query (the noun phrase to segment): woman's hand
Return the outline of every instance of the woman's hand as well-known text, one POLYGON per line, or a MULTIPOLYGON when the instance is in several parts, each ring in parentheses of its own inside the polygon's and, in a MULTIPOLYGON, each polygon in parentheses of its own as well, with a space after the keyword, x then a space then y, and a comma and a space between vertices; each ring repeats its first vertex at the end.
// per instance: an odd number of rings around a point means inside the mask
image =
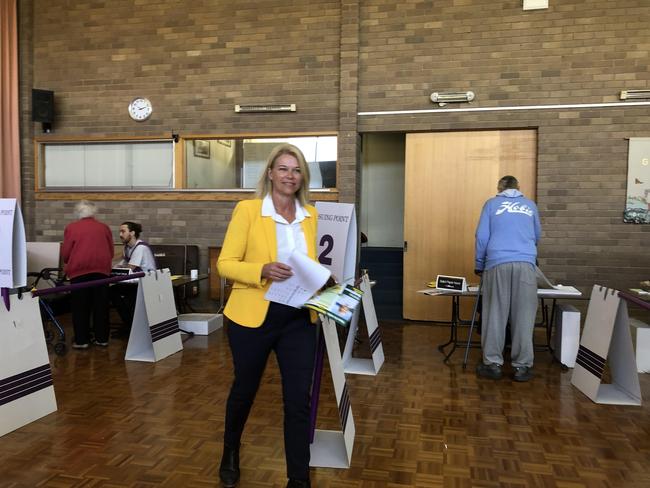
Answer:
POLYGON ((291 268, 287 265, 282 263, 276 262, 272 262, 264 265, 262 269, 262 278, 269 279, 275 281, 283 281, 287 279, 293 275, 291 268))

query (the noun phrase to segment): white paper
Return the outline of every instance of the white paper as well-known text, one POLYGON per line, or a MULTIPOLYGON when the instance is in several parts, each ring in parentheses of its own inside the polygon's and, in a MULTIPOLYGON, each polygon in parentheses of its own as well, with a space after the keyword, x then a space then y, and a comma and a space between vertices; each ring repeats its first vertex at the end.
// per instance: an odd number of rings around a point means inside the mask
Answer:
POLYGON ((274 281, 265 295, 265 299, 270 301, 287 305, 297 308, 301 308, 304 303, 316 293, 325 283, 330 275, 330 271, 301 252, 295 250, 289 257, 286 264, 291 267, 293 274, 291 277, 283 281, 274 281))
POLYGON ((559 284, 554 285, 543 273, 540 268, 536 266, 536 270, 537 284, 538 290, 546 292, 552 290, 556 290, 561 294, 563 293, 580 295, 581 293, 575 288, 571 286, 566 286, 559 284))
MULTIPOLYGON (((537 295, 540 298, 561 298, 571 296, 582 296, 581 292, 573 286, 555 285, 554 289, 546 289, 538 288, 537 295)), ((457 290, 447 290, 432 288, 418 290, 417 293, 433 296, 446 295, 453 295, 476 294, 478 291, 478 286, 467 286, 467 292, 461 292, 457 290)))
POLYGON ((461 292, 457 290, 452 290, 432 288, 427 288, 429 289, 418 290, 417 293, 419 293, 431 296, 445 295, 449 295, 460 294, 461 292))
POLYGON ((538 289, 538 296, 542 298, 552 297, 573 296, 581 296, 582 294, 579 290, 572 286, 555 285, 554 289, 538 289))

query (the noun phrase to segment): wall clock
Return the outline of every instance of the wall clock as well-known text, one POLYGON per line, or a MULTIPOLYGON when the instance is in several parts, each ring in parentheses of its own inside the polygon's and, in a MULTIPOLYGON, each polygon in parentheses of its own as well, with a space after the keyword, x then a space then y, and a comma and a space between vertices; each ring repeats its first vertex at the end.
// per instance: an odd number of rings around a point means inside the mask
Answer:
POLYGON ((128 107, 128 112, 130 116, 133 120, 141 122, 147 120, 152 113, 153 109, 150 100, 144 97, 138 97, 131 101, 128 107))

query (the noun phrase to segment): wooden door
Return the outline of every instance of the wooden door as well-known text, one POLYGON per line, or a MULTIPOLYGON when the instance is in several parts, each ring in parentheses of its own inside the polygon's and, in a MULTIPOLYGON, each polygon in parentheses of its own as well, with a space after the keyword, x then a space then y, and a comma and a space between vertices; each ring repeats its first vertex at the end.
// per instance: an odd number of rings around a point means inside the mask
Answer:
MULTIPOLYGON (((536 130, 496 130, 484 131, 407 134, 405 164, 405 204, 404 235, 406 246, 404 254, 403 311, 404 318, 415 320, 448 321, 450 317, 450 298, 431 297, 415 293, 440 274, 466 277, 469 283, 477 283, 478 279, 474 274, 474 234, 483 203, 497 192, 497 182, 503 175, 514 175, 520 182, 522 193, 535 200, 536 176, 536 130)), ((463 300, 461 315, 467 317, 471 312, 472 300, 463 300)))
POLYGON ((221 247, 214 247, 210 246, 208 249, 209 255, 209 286, 210 290, 209 295, 212 300, 219 301, 221 305, 224 305, 230 294, 232 287, 232 283, 227 280, 223 283, 224 293, 223 298, 221 295, 222 280, 217 269, 217 262, 221 251, 221 247))

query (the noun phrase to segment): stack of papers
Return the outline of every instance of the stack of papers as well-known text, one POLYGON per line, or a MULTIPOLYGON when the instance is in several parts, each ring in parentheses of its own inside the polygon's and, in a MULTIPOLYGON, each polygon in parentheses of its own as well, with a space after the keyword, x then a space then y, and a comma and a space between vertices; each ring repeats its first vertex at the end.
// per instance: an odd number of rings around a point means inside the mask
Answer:
POLYGON ((304 307, 328 316, 340 325, 347 326, 352 318, 354 311, 360 303, 363 292, 360 290, 350 285, 337 285, 327 289, 308 300, 304 305, 304 307))
POLYGON ((286 280, 273 282, 265 295, 266 300, 294 307, 295 308, 300 308, 325 284, 331 273, 328 269, 299 251, 294 251, 289 257, 286 264, 291 267, 293 275, 286 280))
POLYGON ((307 308, 328 316, 341 325, 348 325, 355 310, 361 301, 362 291, 350 285, 336 285, 321 292, 317 293, 330 276, 330 270, 298 251, 294 251, 289 257, 286 264, 290 266, 293 273, 291 277, 283 281, 273 282, 265 295, 266 299, 273 302, 280 303, 297 308, 307 308))

